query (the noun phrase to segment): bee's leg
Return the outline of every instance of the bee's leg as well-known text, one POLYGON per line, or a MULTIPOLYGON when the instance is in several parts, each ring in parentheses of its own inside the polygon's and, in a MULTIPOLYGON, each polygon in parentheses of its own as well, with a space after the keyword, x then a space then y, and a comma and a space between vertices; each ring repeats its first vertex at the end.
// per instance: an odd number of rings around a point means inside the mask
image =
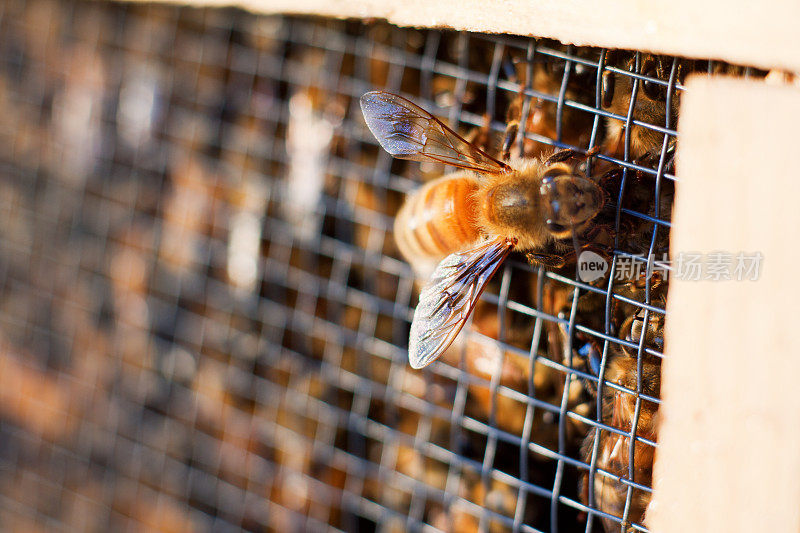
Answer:
MULTIPOLYGON (((581 247, 579 251, 572 249, 559 253, 546 250, 527 252, 526 256, 529 262, 534 265, 541 266, 551 270, 558 270, 569 264, 574 264, 578 261, 579 254, 585 251, 590 251, 596 253, 609 265, 613 254, 613 247, 591 243, 581 247)), ((601 279, 605 279, 604 275, 601 279)))
POLYGON ((590 158, 600 153, 601 149, 599 145, 596 145, 587 150, 587 152, 582 156, 586 159, 590 158))
POLYGON ((650 151, 646 152, 639 157, 633 160, 633 163, 642 166, 651 167, 655 163, 656 163, 660 154, 660 150, 658 150, 658 154, 654 149, 650 151))
POLYGON ((532 265, 542 266, 548 269, 558 269, 563 267, 567 262, 564 255, 545 251, 539 252, 527 252, 526 257, 532 265))
POLYGON ((573 149, 565 149, 559 150, 552 154, 545 162, 546 165, 563 162, 573 159, 580 161, 585 161, 601 152, 599 146, 594 146, 585 153, 583 153, 573 149))
POLYGON ((589 244, 582 246, 580 250, 566 244, 551 243, 547 245, 526 253, 526 257, 531 264, 544 267, 551 270, 558 270, 569 264, 574 264, 577 260, 579 253, 593 245, 589 244))

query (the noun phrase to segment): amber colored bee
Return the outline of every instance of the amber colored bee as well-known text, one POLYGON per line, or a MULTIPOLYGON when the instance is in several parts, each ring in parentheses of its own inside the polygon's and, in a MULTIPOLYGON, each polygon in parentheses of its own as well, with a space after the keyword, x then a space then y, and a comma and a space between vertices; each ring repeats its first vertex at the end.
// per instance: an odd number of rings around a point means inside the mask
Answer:
MULTIPOLYGON (((589 472, 584 475, 582 497, 587 506, 594 502, 594 507, 606 513, 623 518, 629 486, 615 478, 621 477, 643 485, 652 485, 652 471, 656 450, 655 446, 637 439, 657 440, 658 404, 651 398, 658 398, 660 393, 660 359, 644 352, 640 364, 635 349, 623 345, 615 348, 603 375, 602 397, 603 403, 602 422, 627 434, 620 434, 601 429, 591 429, 582 446, 582 456, 587 463, 591 463, 594 452, 595 438, 599 437, 595 461, 597 468, 592 485, 588 482, 589 472), (630 435, 635 424, 636 439, 633 444, 630 435)), ((620 329, 619 338, 638 344, 644 338, 644 346, 663 351, 663 316, 651 312, 645 328, 642 310, 626 318, 620 329)), ((650 500, 650 492, 633 487, 631 502, 623 524, 626 528, 632 523, 641 523, 650 500)), ((613 519, 603 518, 606 531, 620 531, 620 524, 613 519)))
MULTIPOLYGON (((669 128, 675 130, 680 96, 679 91, 672 91, 669 108, 667 110, 667 96, 670 88, 668 84, 673 64, 673 58, 648 54, 641 54, 639 73, 647 78, 637 80, 637 91, 633 91, 634 77, 607 70, 602 73, 601 102, 603 108, 622 117, 627 117, 632 98, 636 95, 631 119, 662 127, 666 126, 668 114, 670 119, 669 128)), ((654 129, 639 125, 631 125, 629 158, 637 159, 646 154, 660 151, 664 140, 664 134, 654 129)), ((624 155, 626 120, 609 117, 607 124, 607 132, 604 152, 610 153, 621 159, 624 155)), ((606 63, 633 71, 635 67, 635 55, 631 54, 625 59, 610 53, 606 63)), ((695 62, 687 60, 679 61, 676 65, 676 81, 682 81, 687 73, 695 69, 695 62)))
MULTIPOLYGON (((583 484, 582 497, 588 506, 593 498, 594 507, 606 513, 622 518, 624 513, 628 489, 628 485, 614 478, 619 477, 630 480, 633 471, 633 482, 644 485, 651 485, 653 464, 656 451, 655 446, 636 440, 633 447, 633 461, 631 462, 631 437, 600 429, 596 463, 598 469, 595 473, 593 486, 589 487, 587 471, 583 484)), ((617 390, 605 385, 604 390, 604 423, 623 431, 630 433, 635 412, 636 393, 617 390)), ((636 391, 636 358, 621 357, 611 361, 606 372, 607 382, 636 391)), ((654 402, 641 399, 635 436, 654 441, 657 437, 657 406, 654 402)), ((640 489, 633 489, 632 502, 627 514, 626 523, 641 523, 650 500, 650 493, 640 489)), ((652 362, 645 362, 642 369, 642 388, 645 395, 657 396, 660 385, 660 367, 652 362)), ((592 459, 596 430, 591 429, 581 448, 584 460, 589 464, 592 459)), ((619 523, 606 517, 603 521, 606 531, 620 531, 619 523)))
POLYGON ((440 261, 422 294, 412 322, 408 357, 413 368, 421 368, 431 363, 450 345, 468 318, 483 289, 513 248, 526 253, 530 262, 553 268, 563 267, 574 250, 571 239, 584 235, 605 202, 603 189, 594 181, 578 175, 579 157, 573 150, 562 150, 545 159, 519 159, 507 164, 495 159, 464 139, 429 113, 402 97, 378 91, 362 95, 361 104, 367 124, 382 146, 394 157, 423 161, 430 160, 455 166, 466 170, 439 179, 409 196, 399 215, 406 223, 398 229, 398 239, 407 250, 416 249, 425 260, 440 261))

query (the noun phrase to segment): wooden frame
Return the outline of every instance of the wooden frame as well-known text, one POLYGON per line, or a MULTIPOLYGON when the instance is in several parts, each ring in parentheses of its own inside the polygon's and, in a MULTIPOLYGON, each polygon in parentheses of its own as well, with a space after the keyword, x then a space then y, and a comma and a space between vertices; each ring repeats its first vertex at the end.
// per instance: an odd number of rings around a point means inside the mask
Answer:
POLYGON ((232 5, 263 13, 307 14, 343 18, 383 18, 401 26, 447 27, 472 31, 555 38, 565 43, 640 50, 707 59, 711 58, 767 69, 776 68, 800 72, 800 3, 783 0, 763 5, 757 2, 735 2, 672 0, 668 2, 642 2, 622 0, 600 4, 584 0, 448 0, 433 2, 426 0, 405 0, 399 3, 382 0, 194 0, 190 4, 200 6, 232 5))

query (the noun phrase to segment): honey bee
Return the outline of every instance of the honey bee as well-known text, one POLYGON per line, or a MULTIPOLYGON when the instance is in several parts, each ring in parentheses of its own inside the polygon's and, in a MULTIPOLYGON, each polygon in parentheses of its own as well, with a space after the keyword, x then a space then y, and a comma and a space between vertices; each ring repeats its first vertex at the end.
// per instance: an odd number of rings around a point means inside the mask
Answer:
MULTIPOLYGON (((656 126, 665 126, 669 115, 669 128, 674 129, 676 124, 680 95, 679 91, 673 91, 667 110, 667 98, 670 88, 668 83, 671 73, 673 58, 648 54, 642 54, 639 72, 648 79, 638 79, 632 119, 656 126)), ((601 92, 601 103, 603 108, 623 117, 627 116, 634 93, 633 86, 635 77, 616 73, 610 70, 605 70, 602 75, 601 92)), ((660 152, 664 137, 664 133, 643 125, 632 125, 630 133, 630 159, 637 159, 646 154, 660 152)), ((624 156, 625 134, 626 121, 611 117, 607 122, 606 142, 604 151, 620 158, 624 156)), ((632 53, 626 60, 610 54, 607 63, 612 65, 617 64, 631 71, 635 69, 635 57, 632 53)), ((695 69, 695 63, 687 60, 677 62, 676 69, 676 80, 683 80, 688 72, 695 69)))
POLYGON ((432 363, 451 344, 469 317, 483 289, 513 249, 526 253, 530 262, 552 268, 565 266, 570 253, 569 239, 584 235, 605 203, 605 194, 596 182, 578 175, 578 160, 586 160, 571 150, 562 150, 545 159, 517 159, 510 165, 493 158, 463 138, 432 115, 404 98, 390 93, 375 91, 361 96, 361 107, 368 126, 384 149, 395 157, 421 161, 431 160, 455 166, 463 170, 435 180, 409 196, 398 215, 403 225, 395 228, 399 247, 409 257, 421 256, 428 261, 440 261, 423 290, 412 321, 409 344, 409 359, 412 367, 418 369, 432 363))
MULTIPOLYGON (((593 490, 594 507, 606 513, 619 517, 624 515, 628 486, 614 477, 630 479, 632 469, 634 482, 644 485, 651 485, 653 464, 657 448, 647 443, 637 440, 633 444, 633 462, 631 463, 631 438, 627 435, 622 435, 605 430, 600 430, 596 464, 600 471, 595 471, 593 487, 589 487, 587 471, 581 496, 588 506, 593 498, 588 494, 593 490)), ((612 389, 607 385, 604 391, 604 422, 621 431, 630 432, 635 412, 636 397, 634 393, 612 389)), ((636 359, 624 357, 612 360, 606 373, 607 381, 628 389, 636 390, 636 359)), ((652 441, 656 439, 657 404, 647 400, 641 400, 635 436, 652 441)), ((627 523, 641 523, 650 499, 650 493, 634 487, 632 502, 627 515, 627 523)), ((657 396, 660 385, 660 367, 650 360, 642 365, 642 385, 643 393, 657 396)), ((595 438, 595 430, 591 429, 581 448, 583 457, 587 464, 591 462, 595 438)), ((603 520, 606 531, 619 531, 619 523, 607 518, 603 520)))
MULTIPOLYGON (((660 359, 645 352, 640 365, 635 350, 624 345, 615 348, 604 374, 602 422, 626 434, 621 434, 605 430, 590 430, 581 448, 583 459, 591 464, 597 436, 598 440, 596 464, 600 471, 595 471, 593 484, 588 482, 589 472, 584 475, 582 498, 588 506, 593 500, 596 508, 614 516, 623 517, 626 506, 628 486, 615 478, 624 478, 645 485, 651 485, 656 448, 651 444, 637 440, 633 444, 630 435, 635 423, 637 437, 652 441, 657 441, 658 404, 650 398, 658 398, 660 391, 660 359)), ((620 329, 619 338, 634 343, 642 342, 649 347, 663 351, 663 315, 651 314, 645 328, 642 310, 627 317, 620 329)), ((633 487, 631 503, 624 524, 625 528, 632 523, 641 523, 650 500, 650 492, 633 487)), ((618 531, 621 526, 614 520, 605 517, 603 521, 606 531, 618 531)))

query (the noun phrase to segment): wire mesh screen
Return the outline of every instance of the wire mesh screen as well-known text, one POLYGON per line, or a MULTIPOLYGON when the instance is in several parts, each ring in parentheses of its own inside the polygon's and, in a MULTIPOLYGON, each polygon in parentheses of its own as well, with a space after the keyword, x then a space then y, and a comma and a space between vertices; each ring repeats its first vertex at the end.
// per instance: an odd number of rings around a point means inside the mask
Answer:
POLYGON ((669 234, 677 105, 685 75, 692 71, 748 73, 727 65, 563 45, 549 41, 299 18, 262 17, 237 11, 36 0, 4 2, 0 24, 1 305, 0 319, 0 523, 5 530, 121 530, 564 531, 643 530, 650 496, 668 270, 664 266, 669 234), (511 151, 534 158, 564 147, 589 155, 586 176, 603 174, 606 199, 593 242, 608 251, 608 273, 593 281, 581 281, 573 265, 547 269, 513 253, 486 289, 458 340, 438 361, 419 372, 408 367, 409 328, 423 278, 414 259, 401 257, 393 236, 394 219, 407 194, 446 171, 442 165, 395 160, 381 150, 364 123, 357 98, 374 88, 406 96, 499 158, 508 122, 518 124, 511 151))

